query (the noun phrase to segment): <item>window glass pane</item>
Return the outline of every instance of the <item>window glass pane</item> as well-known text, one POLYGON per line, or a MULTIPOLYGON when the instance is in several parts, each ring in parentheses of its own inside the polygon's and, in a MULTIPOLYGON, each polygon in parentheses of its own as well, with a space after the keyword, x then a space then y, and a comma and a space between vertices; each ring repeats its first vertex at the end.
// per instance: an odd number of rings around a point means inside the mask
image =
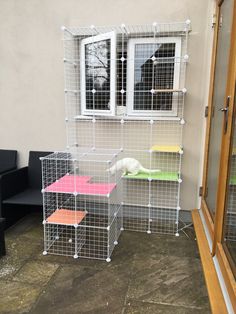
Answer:
POLYGON ((85 46, 85 56, 86 60, 85 64, 86 68, 85 74, 86 78, 86 109, 101 110, 110 110, 110 39, 91 43, 90 43, 85 46))
POLYGON ((165 43, 159 44, 157 43, 135 44, 134 77, 134 110, 172 110, 172 93, 166 92, 151 93, 151 90, 162 89, 173 89, 174 80, 175 50, 175 43, 165 43))

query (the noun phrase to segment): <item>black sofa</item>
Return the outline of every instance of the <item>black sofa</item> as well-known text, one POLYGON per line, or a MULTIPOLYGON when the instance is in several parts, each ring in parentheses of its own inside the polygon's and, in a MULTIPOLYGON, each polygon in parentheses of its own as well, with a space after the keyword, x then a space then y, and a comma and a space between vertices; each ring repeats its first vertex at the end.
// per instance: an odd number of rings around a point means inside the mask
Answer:
MULTIPOLYGON (((13 170, 16 169, 17 165, 17 152, 16 150, 12 150, 0 149, 0 176, 3 174, 13 170)), ((5 220, 4 218, 0 218, 0 257, 6 254, 5 241, 4 234, 5 224, 5 220)))
POLYGON ((10 150, 0 149, 0 175, 12 170, 16 169, 17 165, 17 151, 15 150, 10 150))
POLYGON ((41 162, 39 158, 47 155, 52 152, 34 151, 29 151, 29 159, 28 166, 15 170, 9 172, 0 176, 0 211, 1 217, 6 218, 6 226, 7 228, 13 224, 18 220, 30 212, 34 207, 42 208, 43 202, 41 191, 42 187, 42 181, 41 162))

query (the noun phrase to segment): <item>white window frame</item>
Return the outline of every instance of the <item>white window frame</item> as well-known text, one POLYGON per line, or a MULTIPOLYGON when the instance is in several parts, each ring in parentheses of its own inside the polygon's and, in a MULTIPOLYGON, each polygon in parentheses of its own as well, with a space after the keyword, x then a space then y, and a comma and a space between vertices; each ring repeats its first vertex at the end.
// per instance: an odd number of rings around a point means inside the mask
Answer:
POLYGON ((86 38, 81 41, 80 50, 80 70, 81 74, 80 78, 81 98, 81 115, 104 115, 106 116, 115 115, 116 109, 115 111, 116 103, 116 33, 114 32, 110 32, 90 37, 86 38), (110 110, 95 110, 86 108, 86 78, 85 55, 85 48, 87 44, 89 44, 110 39, 110 110))
POLYGON ((134 38, 129 40, 128 45, 127 53, 128 57, 127 64, 127 100, 126 98, 127 113, 128 115, 145 116, 177 116, 178 112, 178 106, 177 95, 173 92, 172 110, 133 110, 134 104, 134 75, 135 75, 134 71, 135 55, 135 45, 138 44, 166 43, 175 43, 175 56, 176 62, 175 60, 174 70, 173 89, 179 89, 180 66, 181 48, 181 37, 159 37, 157 38, 134 38))

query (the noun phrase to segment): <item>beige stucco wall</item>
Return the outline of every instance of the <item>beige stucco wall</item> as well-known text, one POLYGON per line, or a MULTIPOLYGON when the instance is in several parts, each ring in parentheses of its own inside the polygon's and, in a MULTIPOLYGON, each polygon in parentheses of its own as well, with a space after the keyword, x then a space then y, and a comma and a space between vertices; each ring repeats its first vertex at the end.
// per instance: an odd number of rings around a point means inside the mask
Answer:
POLYGON ((187 70, 186 85, 188 92, 186 102, 185 117, 187 122, 184 132, 184 145, 185 151, 183 165, 183 181, 181 196, 182 209, 191 209, 198 206, 197 192, 201 175, 201 167, 203 148, 204 113, 208 84, 210 54, 212 34, 210 19, 213 6, 213 0, 115 0, 0 0, 0 113, 0 147, 19 150, 19 166, 27 164, 28 150, 63 150, 66 145, 66 138, 64 118, 65 112, 64 108, 63 53, 62 35, 60 29, 61 25, 71 26, 106 25, 125 24, 142 24, 156 22, 172 22, 183 21, 189 18, 192 22, 192 31, 189 42, 189 48, 190 62, 187 70))

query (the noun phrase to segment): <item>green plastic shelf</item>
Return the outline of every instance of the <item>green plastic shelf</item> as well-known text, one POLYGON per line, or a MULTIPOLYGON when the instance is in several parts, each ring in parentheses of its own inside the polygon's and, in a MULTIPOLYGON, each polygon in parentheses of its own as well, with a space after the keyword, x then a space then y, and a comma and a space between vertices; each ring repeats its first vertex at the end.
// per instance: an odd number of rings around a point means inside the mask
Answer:
POLYGON ((149 179, 161 181, 172 181, 176 182, 179 180, 179 176, 178 172, 159 172, 150 174, 148 173, 141 173, 141 172, 136 175, 124 175, 123 178, 128 179, 132 179, 147 180, 149 179))
POLYGON ((236 176, 232 176, 231 178, 230 176, 230 185, 236 185, 236 176))

